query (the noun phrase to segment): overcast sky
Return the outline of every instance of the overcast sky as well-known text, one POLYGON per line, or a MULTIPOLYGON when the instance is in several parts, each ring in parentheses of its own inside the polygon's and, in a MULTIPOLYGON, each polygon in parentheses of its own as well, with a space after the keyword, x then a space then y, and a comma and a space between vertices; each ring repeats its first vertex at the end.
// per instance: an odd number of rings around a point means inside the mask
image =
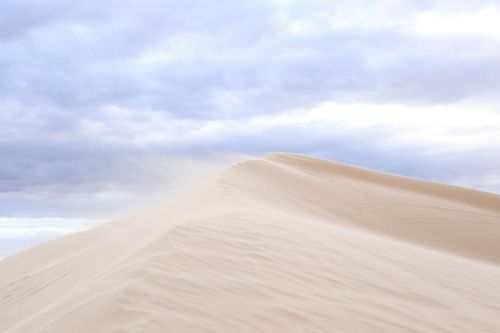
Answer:
POLYGON ((0 13, 0 217, 29 217, 100 215, 100 205, 166 185, 174 172, 171 166, 172 156, 203 156, 199 161, 237 154, 257 155, 273 151, 290 151, 318 156, 401 174, 500 192, 500 1, 464 0, 365 0, 254 0, 250 1, 144 0, 1 0, 0 13), (98 206, 89 214, 89 204, 98 206))

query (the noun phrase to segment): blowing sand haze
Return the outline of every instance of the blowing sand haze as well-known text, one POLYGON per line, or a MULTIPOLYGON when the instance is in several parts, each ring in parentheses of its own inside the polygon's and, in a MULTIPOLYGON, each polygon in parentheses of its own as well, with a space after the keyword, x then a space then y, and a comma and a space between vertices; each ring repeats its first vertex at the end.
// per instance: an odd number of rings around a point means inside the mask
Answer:
POLYGON ((266 158, 245 161, 235 165, 174 201, 140 215, 102 225, 91 230, 56 239, 0 261, 0 331, 8 333, 131 332, 437 332, 500 332, 500 196, 493 194, 384 174, 333 162, 289 154, 273 154, 266 158))

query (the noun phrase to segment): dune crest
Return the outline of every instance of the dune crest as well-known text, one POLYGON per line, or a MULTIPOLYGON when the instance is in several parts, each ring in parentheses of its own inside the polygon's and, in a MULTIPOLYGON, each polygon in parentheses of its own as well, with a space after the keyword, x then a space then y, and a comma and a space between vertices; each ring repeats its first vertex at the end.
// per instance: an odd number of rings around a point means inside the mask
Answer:
POLYGON ((500 332, 500 195, 380 173, 339 163, 292 154, 281 153, 237 164, 178 199, 140 215, 109 223, 85 232, 69 235, 27 250, 0 262, 0 332, 31 332, 355 332, 500 332))

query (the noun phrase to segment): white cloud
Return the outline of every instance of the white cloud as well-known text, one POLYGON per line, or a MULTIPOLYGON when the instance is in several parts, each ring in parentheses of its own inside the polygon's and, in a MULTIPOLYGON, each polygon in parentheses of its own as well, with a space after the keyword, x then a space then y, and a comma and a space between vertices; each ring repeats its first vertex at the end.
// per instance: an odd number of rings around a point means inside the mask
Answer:
POLYGON ((0 238, 5 240, 12 239, 40 238, 53 237, 85 230, 100 223, 100 220, 82 219, 76 219, 55 217, 51 218, 47 217, 43 218, 29 218, 7 217, 0 217, 0 238))
POLYGON ((496 112, 487 106, 469 104, 428 106, 411 106, 400 104, 373 104, 328 102, 317 107, 305 109, 299 109, 275 115, 265 115, 248 117, 243 120, 215 120, 191 124, 198 129, 182 134, 178 137, 179 143, 183 141, 192 142, 203 142, 242 135, 251 137, 281 129, 292 128, 300 126, 308 133, 323 134, 325 138, 335 136, 367 132, 374 130, 383 130, 386 134, 379 144, 402 147, 417 146, 427 152, 460 151, 468 151, 480 149, 497 149, 500 141, 500 113, 496 112))
POLYGON ((457 35, 478 35, 495 38, 500 38, 500 7, 488 6, 473 10, 461 11, 445 11, 431 10, 423 12, 417 15, 415 19, 413 28, 416 33, 424 35, 434 35, 438 36, 457 35))
POLYGON ((65 218, 58 217, 50 218, 30 218, 8 217, 0 217, 0 260, 7 256, 23 249, 51 239, 72 233, 86 230, 100 223, 100 220, 65 218))
POLYGON ((322 122, 326 121, 337 124, 342 128, 356 130, 365 128, 382 127, 387 130, 387 142, 391 142, 396 145, 407 145, 416 144, 431 150, 464 150, 490 148, 497 148, 500 141, 500 113, 494 111, 486 106, 461 104, 457 105, 423 106, 413 106, 393 104, 362 104, 358 103, 352 104, 327 103, 306 113, 303 119, 312 122, 322 122))

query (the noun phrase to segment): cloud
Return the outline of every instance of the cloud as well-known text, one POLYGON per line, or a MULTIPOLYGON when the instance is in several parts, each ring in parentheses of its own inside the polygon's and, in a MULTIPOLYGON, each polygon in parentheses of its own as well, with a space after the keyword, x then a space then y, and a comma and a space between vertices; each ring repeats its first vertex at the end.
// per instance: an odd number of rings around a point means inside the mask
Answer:
MULTIPOLYGON (((323 1, 301 2, 220 2, 209 7, 198 1, 176 2, 149 1, 145 6, 136 1, 112 2, 106 5, 93 1, 75 2, 75 8, 59 3, 45 6, 37 2, 35 6, 27 1, 19 3, 7 2, 4 13, 15 12, 26 13, 11 18, 11 25, 20 31, 1 46, 3 51, 0 60, 4 73, 0 82, 4 99, 22 101, 26 109, 40 108, 44 118, 51 114, 50 122, 60 122, 70 126, 75 112, 80 117, 98 115, 101 108, 109 104, 138 110, 153 109, 181 118, 237 117, 256 113, 283 112, 292 107, 305 107, 331 100, 362 99, 368 102, 391 101, 422 103, 439 103, 477 97, 498 87, 498 53, 500 44, 479 36, 473 39, 438 38, 413 33, 404 20, 419 22, 426 12, 418 11, 418 5, 372 5, 364 1, 334 3, 323 1)), ((436 14, 433 22, 439 22, 441 17, 436 14)))
POLYGON ((79 231, 83 231, 102 222, 98 220, 82 219, 60 218, 26 218, 0 217, 0 260, 5 256, 10 255, 24 248, 35 245, 52 238, 79 231))
POLYGON ((494 38, 500 38, 500 8, 490 5, 472 11, 468 10, 463 10, 451 12, 427 11, 418 15, 415 21, 414 26, 416 33, 427 35, 435 35, 439 36, 454 35, 479 35, 494 38))
POLYGON ((87 229, 94 225, 98 224, 99 220, 72 219, 62 218, 8 218, 2 217, 0 220, 0 239, 5 238, 9 239, 30 237, 34 238, 41 237, 45 237, 55 235, 61 235, 78 231, 82 231, 87 229))

